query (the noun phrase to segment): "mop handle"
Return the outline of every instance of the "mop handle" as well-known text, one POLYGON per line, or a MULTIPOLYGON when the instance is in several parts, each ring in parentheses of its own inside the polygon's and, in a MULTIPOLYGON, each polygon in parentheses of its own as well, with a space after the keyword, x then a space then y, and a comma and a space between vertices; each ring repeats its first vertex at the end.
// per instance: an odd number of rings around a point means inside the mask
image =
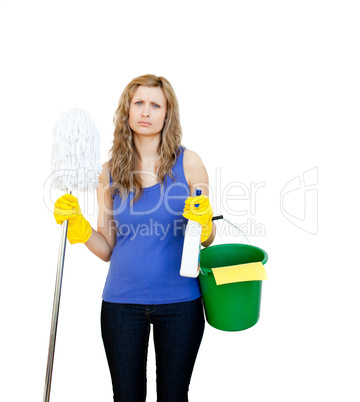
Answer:
POLYGON ((56 279, 53 306, 51 326, 49 345, 47 365, 44 392, 43 402, 49 402, 54 357, 58 319, 61 291, 63 273, 64 263, 66 244, 68 224, 68 220, 65 220, 62 225, 60 245, 58 259, 56 279))

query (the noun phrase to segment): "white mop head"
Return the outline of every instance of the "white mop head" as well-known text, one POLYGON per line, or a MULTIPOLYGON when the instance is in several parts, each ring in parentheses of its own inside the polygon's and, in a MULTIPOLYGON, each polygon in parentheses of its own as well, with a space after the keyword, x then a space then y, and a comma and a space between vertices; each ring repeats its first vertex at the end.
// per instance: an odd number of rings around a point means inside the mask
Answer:
POLYGON ((102 170, 102 167, 99 162, 99 134, 97 128, 88 113, 79 109, 71 109, 68 113, 63 113, 53 131, 53 144, 51 168, 54 179, 52 187, 64 191, 68 192, 76 190, 93 192, 98 186, 98 177, 102 170))

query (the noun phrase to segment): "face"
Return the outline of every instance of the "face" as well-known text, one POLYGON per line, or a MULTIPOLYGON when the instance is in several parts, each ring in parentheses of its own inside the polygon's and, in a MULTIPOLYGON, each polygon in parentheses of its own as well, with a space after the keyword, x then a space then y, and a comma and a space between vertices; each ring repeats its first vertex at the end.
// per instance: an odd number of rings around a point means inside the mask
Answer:
POLYGON ((160 134, 163 127, 166 115, 166 98, 161 88, 157 87, 153 87, 139 86, 135 92, 130 104, 129 115, 129 124, 133 132, 138 135, 147 135, 147 136, 160 134))

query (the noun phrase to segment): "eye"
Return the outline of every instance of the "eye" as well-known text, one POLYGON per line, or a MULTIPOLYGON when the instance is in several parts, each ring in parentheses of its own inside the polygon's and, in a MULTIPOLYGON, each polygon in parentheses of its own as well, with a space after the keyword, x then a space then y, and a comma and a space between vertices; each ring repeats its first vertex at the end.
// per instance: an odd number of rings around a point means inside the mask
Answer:
POLYGON ((156 108, 160 108, 160 105, 156 104, 153 104, 153 108, 158 109, 156 108))
POLYGON ((135 101, 135 105, 141 106, 142 104, 142 102, 141 101, 137 101, 136 103, 135 101))

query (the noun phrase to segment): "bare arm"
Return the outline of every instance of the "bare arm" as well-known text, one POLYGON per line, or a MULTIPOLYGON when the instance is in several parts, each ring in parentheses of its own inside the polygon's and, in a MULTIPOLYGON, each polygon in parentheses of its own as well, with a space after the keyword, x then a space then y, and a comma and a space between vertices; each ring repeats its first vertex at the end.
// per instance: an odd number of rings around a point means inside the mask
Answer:
MULTIPOLYGON (((202 194, 209 196, 209 181, 207 172, 205 167, 199 155, 192 151, 186 149, 184 155, 184 160, 183 160, 185 176, 190 188, 190 194, 193 195, 195 191, 195 188, 199 188, 202 190, 202 194)), ((216 228, 214 224, 212 226, 212 231, 208 239, 201 244, 205 247, 207 247, 211 245, 215 237, 216 232, 216 228)))
POLYGON ((99 185, 97 194, 99 210, 97 226, 97 230, 92 228, 92 233, 89 239, 85 244, 89 250, 105 262, 109 262, 116 240, 116 227, 114 222, 112 213, 113 209, 113 200, 109 190, 109 162, 106 162, 103 166, 103 171, 99 178, 99 185))

